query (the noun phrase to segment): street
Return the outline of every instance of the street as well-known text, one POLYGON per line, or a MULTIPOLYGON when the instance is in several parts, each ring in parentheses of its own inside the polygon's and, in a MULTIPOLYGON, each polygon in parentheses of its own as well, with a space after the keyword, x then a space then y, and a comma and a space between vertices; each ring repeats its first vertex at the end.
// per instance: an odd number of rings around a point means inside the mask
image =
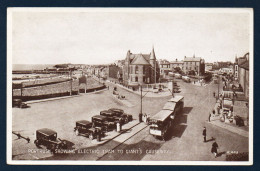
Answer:
MULTIPOLYGON (((179 94, 184 96, 184 112, 175 118, 175 123, 169 132, 169 138, 165 141, 157 139, 149 134, 149 127, 147 127, 122 143, 117 142, 113 140, 109 143, 103 145, 99 145, 85 137, 76 136, 73 131, 76 121, 82 119, 91 121, 91 116, 98 115, 101 110, 105 110, 113 107, 123 109, 127 114, 132 114, 134 119, 137 120, 140 109, 140 96, 118 87, 119 93, 125 96, 127 101, 133 105, 133 107, 128 107, 123 104, 112 96, 112 90, 114 86, 112 83, 107 83, 110 88, 99 92, 87 94, 81 94, 80 96, 64 99, 39 103, 30 104, 30 108, 25 109, 13 108, 13 131, 18 132, 24 136, 28 136, 31 140, 30 144, 21 139, 17 139, 17 136, 13 135, 12 147, 13 159, 16 160, 32 159, 30 160, 41 159, 52 160, 56 159, 71 160, 145 160, 190 161, 200 161, 225 160, 225 156, 224 152, 231 151, 248 152, 248 138, 232 133, 227 130, 217 127, 207 122, 209 113, 213 108, 215 101, 213 97, 213 91, 217 92, 217 84, 211 84, 204 86, 198 86, 183 82, 182 80, 176 80, 181 89, 179 94), (73 149, 91 150, 94 153, 60 155, 54 156, 49 153, 38 153, 28 152, 28 149, 37 149, 33 142, 35 139, 35 131, 41 128, 49 128, 57 131, 58 137, 67 141, 73 149), (211 137, 216 138, 221 156, 216 158, 210 153, 212 142, 211 137), (203 140, 202 132, 204 125, 207 129, 207 136, 208 142, 204 143, 203 140), (98 154, 93 151, 97 150, 102 151, 110 150, 114 147, 115 153, 108 153, 98 154), (124 153, 117 153, 119 151, 124 153)), ((143 97, 143 113, 153 115, 160 111, 164 105, 171 96, 166 97, 143 97)))

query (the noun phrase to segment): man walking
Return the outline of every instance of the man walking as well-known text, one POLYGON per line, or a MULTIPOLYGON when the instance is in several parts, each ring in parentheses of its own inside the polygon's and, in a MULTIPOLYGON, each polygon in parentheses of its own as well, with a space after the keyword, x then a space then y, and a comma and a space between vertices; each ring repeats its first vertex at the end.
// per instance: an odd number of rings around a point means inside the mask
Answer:
POLYGON ((218 153, 217 154, 218 144, 216 143, 216 139, 215 141, 212 145, 211 152, 215 155, 215 159, 217 157, 218 153))
POLYGON ((204 127, 203 132, 203 134, 202 134, 204 138, 204 142, 206 142, 206 127, 204 127))

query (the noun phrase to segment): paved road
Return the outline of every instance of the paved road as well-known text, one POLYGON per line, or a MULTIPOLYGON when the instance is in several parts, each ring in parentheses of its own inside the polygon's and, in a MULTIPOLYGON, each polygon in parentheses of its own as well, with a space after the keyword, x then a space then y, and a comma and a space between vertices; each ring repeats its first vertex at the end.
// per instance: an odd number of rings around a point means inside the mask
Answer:
POLYGON ((117 153, 104 155, 105 156, 99 160, 154 160, 179 161, 183 160, 196 161, 210 161, 214 160, 225 161, 225 156, 224 152, 231 151, 248 152, 248 138, 232 133, 224 129, 212 125, 207 122, 209 111, 212 110, 215 100, 213 97, 213 91, 217 92, 217 85, 211 84, 204 87, 196 86, 187 83, 179 82, 182 88, 182 92, 180 94, 184 95, 184 113, 175 118, 175 125, 170 132, 169 139, 165 142, 155 138, 148 133, 149 129, 144 130, 121 145, 114 149, 123 151, 124 155, 117 153), (216 159, 210 152, 213 141, 210 141, 211 137, 215 137, 219 146, 219 151, 222 155, 216 159), (206 126, 209 141, 206 143, 203 142, 202 132, 203 126, 206 126), (143 152, 142 153, 137 153, 138 150, 143 152))
MULTIPOLYGON (((148 133, 148 129, 143 130, 119 146, 115 150, 123 151, 124 155, 117 153, 108 154, 103 157, 95 153, 95 149, 101 151, 110 149, 109 145, 99 145, 83 137, 75 136, 73 130, 75 125, 75 121, 83 119, 90 120, 92 116, 98 114, 102 110, 114 107, 120 108, 131 114, 137 119, 140 111, 140 96, 129 92, 123 89, 118 88, 119 93, 126 96, 127 99, 134 107, 128 107, 124 105, 112 96, 112 91, 113 85, 109 83, 110 89, 94 94, 83 94, 77 97, 48 102, 31 104, 31 108, 23 109, 13 108, 13 131, 17 131, 25 136, 29 136, 32 142, 28 143, 24 140, 18 140, 16 136, 13 136, 12 146, 13 159, 40 159, 44 158, 48 160, 56 159, 77 160, 96 160, 98 156, 102 160, 171 160, 175 161, 180 160, 202 160, 206 161, 213 160, 225 160, 225 154, 215 159, 210 152, 212 141, 203 144, 202 129, 206 125, 209 137, 216 137, 220 148, 220 152, 231 151, 248 152, 248 139, 215 126, 207 123, 208 113, 213 107, 216 100, 212 97, 213 91, 217 91, 217 85, 212 84, 204 87, 197 86, 177 80, 181 86, 181 93, 184 97, 184 113, 176 117, 174 126, 166 142, 156 139, 148 133), (53 129, 57 131, 60 138, 66 139, 73 148, 79 148, 92 151, 93 153, 74 155, 53 156, 48 153, 29 153, 27 149, 35 149, 33 142, 35 138, 35 130, 44 127, 53 129)), ((166 102, 171 97, 155 98, 144 97, 143 102, 143 112, 153 115, 160 111, 166 102)), ((112 141, 110 144, 118 145, 118 142, 112 141)))
MULTIPOLYGON (((31 139, 31 142, 29 143, 22 139, 17 139, 17 136, 13 135, 12 138, 12 151, 13 159, 39 159, 53 156, 49 153, 43 153, 45 149, 40 153, 28 152, 28 150, 34 151, 37 150, 33 142, 35 139, 35 130, 42 128, 49 128, 57 131, 59 138, 67 140, 70 147, 77 148, 93 148, 91 149, 99 148, 96 144, 84 137, 79 136, 75 136, 73 130, 75 126, 75 122, 82 119, 91 120, 91 116, 98 115, 100 111, 115 107, 123 109, 127 113, 132 114, 134 119, 138 119, 138 115, 140 111, 140 96, 131 93, 118 87, 118 91, 122 94, 126 96, 127 100, 133 104, 133 107, 128 107, 119 102, 117 99, 112 96, 112 88, 108 90, 90 94, 81 94, 81 96, 71 98, 45 102, 41 103, 30 104, 30 108, 25 109, 13 108, 12 131, 18 132, 22 135, 31 139)), ((146 113, 154 114, 159 111, 170 97, 164 97, 159 100, 151 98, 144 98, 143 107, 146 113)), ((111 83, 110 87, 112 87, 111 83)))

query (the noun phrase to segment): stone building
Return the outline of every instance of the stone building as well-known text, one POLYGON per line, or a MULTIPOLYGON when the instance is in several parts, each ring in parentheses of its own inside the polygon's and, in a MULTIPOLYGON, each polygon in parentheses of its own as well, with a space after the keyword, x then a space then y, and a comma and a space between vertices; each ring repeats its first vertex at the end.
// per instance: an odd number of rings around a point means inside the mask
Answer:
POLYGON ((158 63, 156 59, 156 56, 153 48, 151 53, 149 54, 141 54, 143 53, 137 54, 132 54, 129 49, 128 51, 125 60, 125 64, 123 67, 123 84, 127 86, 135 86, 139 84, 146 84, 157 83, 159 79, 160 75, 160 71, 158 63))
POLYGON ((170 63, 170 67, 172 70, 173 71, 175 70, 173 69, 180 68, 182 71, 183 69, 184 62, 182 61, 178 61, 177 57, 175 61, 171 61, 170 63))
POLYGON ((160 71, 160 75, 162 78, 166 78, 167 77, 169 72, 172 72, 172 70, 170 66, 170 62, 164 59, 165 60, 159 60, 160 71))
POLYGON ((203 75, 204 75, 205 71, 205 64, 204 59, 203 59, 200 57, 195 57, 195 55, 192 57, 186 57, 185 55, 184 59, 183 70, 185 74, 189 74, 191 72, 195 72, 195 74, 200 76, 203 75))

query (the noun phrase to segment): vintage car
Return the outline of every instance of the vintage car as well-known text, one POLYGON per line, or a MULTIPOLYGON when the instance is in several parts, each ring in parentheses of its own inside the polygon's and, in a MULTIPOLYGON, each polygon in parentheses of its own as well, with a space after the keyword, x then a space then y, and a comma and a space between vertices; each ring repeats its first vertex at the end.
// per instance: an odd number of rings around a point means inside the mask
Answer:
POLYGON ((102 131, 108 132, 109 131, 115 130, 116 128, 116 122, 113 122, 109 121, 109 119, 105 116, 100 115, 96 115, 92 117, 92 118, 93 127, 100 127, 102 131))
POLYGON ((124 113, 124 110, 116 108, 112 108, 107 111, 111 111, 115 117, 118 117, 122 119, 123 123, 124 124, 125 124, 133 120, 133 116, 129 114, 124 113))
POLYGON ((110 122, 119 122, 120 121, 120 117, 118 117, 112 112, 114 111, 104 110, 100 112, 101 117, 102 116, 105 116, 108 120, 110 122))
POLYGON ((99 127, 92 127, 93 125, 93 123, 86 120, 81 120, 76 122, 76 128, 75 126, 74 131, 76 135, 80 135, 85 136, 92 140, 98 137, 96 136, 100 133, 101 136, 104 136, 105 135, 103 130, 99 127))
POLYGON ((34 142, 37 147, 41 147, 39 146, 42 145, 44 146, 52 152, 55 152, 55 149, 66 149, 67 147, 66 141, 62 140, 59 138, 57 138, 57 132, 53 130, 47 128, 43 128, 36 131, 36 140, 34 142))
POLYGON ((22 102, 22 100, 20 99, 13 99, 12 103, 12 107, 26 108, 28 107, 26 103, 22 102))

